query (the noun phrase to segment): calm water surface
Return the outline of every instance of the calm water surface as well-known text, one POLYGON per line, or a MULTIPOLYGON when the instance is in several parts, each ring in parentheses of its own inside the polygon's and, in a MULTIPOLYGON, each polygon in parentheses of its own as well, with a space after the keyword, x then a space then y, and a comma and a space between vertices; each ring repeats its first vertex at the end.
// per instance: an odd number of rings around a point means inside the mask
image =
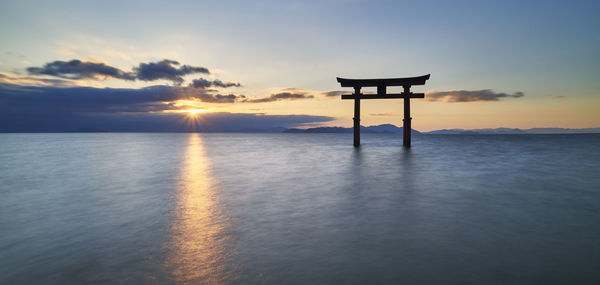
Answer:
POLYGON ((361 149, 351 147, 351 134, 190 134, 172 133, 150 134, 99 133, 95 134, 0 134, 0 284, 161 284, 166 283, 257 284, 357 284, 380 283, 425 284, 600 284, 600 135, 547 135, 413 136, 413 149, 403 150, 399 135, 364 135, 361 149))

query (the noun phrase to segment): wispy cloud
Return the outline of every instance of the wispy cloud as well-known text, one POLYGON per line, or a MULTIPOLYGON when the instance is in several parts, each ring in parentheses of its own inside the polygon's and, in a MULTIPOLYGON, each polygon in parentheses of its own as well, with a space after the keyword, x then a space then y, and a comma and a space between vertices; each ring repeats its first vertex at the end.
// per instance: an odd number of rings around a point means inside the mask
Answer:
POLYGON ((556 96, 551 97, 554 99, 562 99, 566 97, 567 96, 560 95, 558 95, 556 96))
POLYGON ((45 78, 34 76, 18 76, 6 73, 0 72, 0 88, 9 86, 31 85, 42 86, 59 86, 63 87, 68 86, 75 86, 78 84, 74 81, 62 79, 53 79, 45 78))
POLYGON ((255 99, 249 99, 244 102, 253 103, 262 103, 278 101, 285 100, 290 100, 311 99, 315 96, 308 94, 308 92, 296 89, 286 89, 290 91, 286 91, 272 94, 267 97, 255 99))
POLYGON ((241 87, 241 83, 228 82, 224 82, 220 80, 207 80, 203 78, 198 78, 200 79, 194 79, 190 85, 191 87, 198 88, 221 87, 219 88, 237 87, 241 87))
MULTIPOLYGON (((334 91, 330 91, 318 93, 322 96, 332 99, 336 98, 339 99, 341 95, 349 95, 354 93, 354 91, 352 90, 338 90, 334 91)), ((371 91, 361 91, 361 94, 375 94, 375 92, 371 91)))
POLYGON ((108 48, 104 50, 104 54, 111 57, 117 57, 122 59, 127 60, 131 59, 131 57, 125 53, 112 49, 108 48))
POLYGON ((328 97, 338 97, 344 94, 349 94, 353 93, 350 91, 346 91, 339 90, 335 91, 331 91, 319 93, 323 96, 328 97))
POLYGON ((56 50, 57 53, 62 55, 69 56, 76 56, 79 48, 78 46, 72 43, 66 42, 57 42, 55 43, 58 48, 56 50))
POLYGON ((432 90, 425 93, 425 100, 429 101, 452 102, 467 102, 490 101, 497 101, 502 98, 519 98, 524 96, 524 92, 516 92, 512 94, 493 92, 495 91, 488 89, 483 90, 460 90, 442 91, 432 90))

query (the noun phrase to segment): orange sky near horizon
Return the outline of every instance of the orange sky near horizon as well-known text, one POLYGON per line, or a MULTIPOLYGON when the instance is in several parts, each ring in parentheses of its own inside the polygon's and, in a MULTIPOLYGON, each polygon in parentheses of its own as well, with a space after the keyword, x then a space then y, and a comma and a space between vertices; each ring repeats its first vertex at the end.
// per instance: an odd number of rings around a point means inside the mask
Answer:
MULTIPOLYGON (((555 98, 548 96, 540 98, 522 98, 483 102, 429 102, 423 99, 411 99, 411 114, 413 118, 413 128, 420 131, 430 131, 440 129, 460 128, 464 129, 495 128, 500 127, 525 129, 530 128, 591 128, 600 127, 600 117, 596 106, 600 104, 600 99, 596 99, 596 105, 592 104, 587 100, 566 97, 562 98, 555 98)), ((342 100, 338 97, 326 98, 317 96, 314 100, 282 101, 268 103, 224 104, 212 104, 201 102, 191 104, 187 102, 191 110, 196 110, 197 116, 210 112, 255 113, 263 113, 269 115, 303 114, 335 117, 334 121, 311 124, 299 127, 304 128, 322 126, 334 126, 351 127, 353 114, 353 100, 342 100)), ((361 125, 393 124, 397 126, 402 126, 403 113, 403 99, 382 99, 380 100, 361 100, 361 125)))

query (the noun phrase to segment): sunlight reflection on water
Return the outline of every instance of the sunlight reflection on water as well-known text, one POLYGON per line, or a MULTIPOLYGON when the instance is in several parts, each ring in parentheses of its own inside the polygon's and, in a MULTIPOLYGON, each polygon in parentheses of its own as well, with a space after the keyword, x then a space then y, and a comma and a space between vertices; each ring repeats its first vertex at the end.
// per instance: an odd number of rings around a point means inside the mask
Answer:
POLYGON ((215 284, 221 284, 227 282, 225 264, 226 255, 224 246, 226 242, 225 228, 227 223, 221 212, 219 201, 209 167, 209 161, 204 149, 202 138, 199 134, 191 134, 186 148, 179 188, 178 186, 176 216, 171 229, 170 255, 167 259, 167 266, 171 269, 175 280, 182 282, 197 282, 215 284))

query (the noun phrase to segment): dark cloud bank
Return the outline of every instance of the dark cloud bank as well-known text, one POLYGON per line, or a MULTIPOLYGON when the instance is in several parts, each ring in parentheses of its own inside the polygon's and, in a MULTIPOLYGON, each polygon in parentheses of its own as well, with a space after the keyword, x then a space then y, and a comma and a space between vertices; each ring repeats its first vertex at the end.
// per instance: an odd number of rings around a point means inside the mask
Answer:
MULTIPOLYGON (((194 99, 205 102, 219 103, 244 102, 248 100, 242 95, 230 95, 213 94, 190 87, 155 86, 138 89, 114 88, 30 86, 0 85, 0 132, 59 132, 90 128, 109 131, 240 131, 268 131, 272 129, 287 128, 309 123, 330 121, 334 118, 325 116, 291 115, 278 115, 219 113, 210 113, 202 114, 202 119, 191 125, 185 122, 187 114, 177 113, 160 113, 164 111, 183 109, 173 102, 180 99, 194 99)), ((278 97, 274 94, 266 98, 278 97)))
POLYGON ((202 119, 194 122, 193 124, 186 120, 185 115, 176 113, 87 113, 49 114, 38 115, 34 114, 22 114, 16 117, 5 114, 0 114, 0 132, 64 132, 86 130, 121 132, 185 132, 189 131, 212 132, 263 132, 278 131, 307 123, 331 121, 332 118, 324 116, 292 115, 270 115, 246 113, 210 113, 202 114, 202 119))

